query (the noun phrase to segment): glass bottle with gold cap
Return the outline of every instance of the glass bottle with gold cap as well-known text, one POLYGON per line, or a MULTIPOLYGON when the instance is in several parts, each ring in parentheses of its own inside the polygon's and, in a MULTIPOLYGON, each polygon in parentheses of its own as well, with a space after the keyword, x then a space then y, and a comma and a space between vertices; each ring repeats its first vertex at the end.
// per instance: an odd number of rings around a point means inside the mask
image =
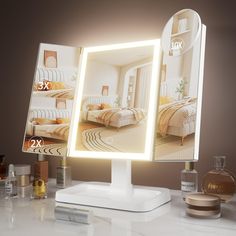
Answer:
POLYGON ((57 167, 57 172, 56 179, 57 187, 60 188, 65 188, 71 185, 71 167, 69 166, 67 166, 66 159, 65 155, 61 160, 60 162, 60 166, 57 167))
POLYGON ((38 178, 33 181, 33 187, 32 198, 35 199, 43 199, 47 198, 47 185, 44 181, 43 179, 38 178))
POLYGON ((194 162, 185 162, 185 169, 181 171, 181 186, 182 196, 185 201, 185 198, 186 194, 190 193, 197 192, 198 186, 198 174, 196 170, 194 168, 194 162))

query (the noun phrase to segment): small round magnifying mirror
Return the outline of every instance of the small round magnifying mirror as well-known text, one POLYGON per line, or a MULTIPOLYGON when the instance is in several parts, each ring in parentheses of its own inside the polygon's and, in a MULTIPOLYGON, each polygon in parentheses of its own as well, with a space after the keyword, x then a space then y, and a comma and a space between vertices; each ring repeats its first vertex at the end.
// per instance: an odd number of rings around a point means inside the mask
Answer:
POLYGON ((161 40, 162 44, 162 48, 163 52, 170 56, 178 56, 182 55, 194 46, 194 44, 197 40, 200 34, 201 30, 201 20, 198 14, 198 13, 193 10, 189 9, 184 9, 174 14, 167 23, 163 31, 161 40))

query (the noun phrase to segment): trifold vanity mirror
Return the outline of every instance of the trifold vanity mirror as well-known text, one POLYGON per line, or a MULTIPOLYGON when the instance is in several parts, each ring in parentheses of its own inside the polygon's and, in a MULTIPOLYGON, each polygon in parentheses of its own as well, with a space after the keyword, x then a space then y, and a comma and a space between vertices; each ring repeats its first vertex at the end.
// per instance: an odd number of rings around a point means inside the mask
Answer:
POLYGON ((178 161, 197 160, 199 143, 201 110, 205 36, 205 26, 201 24, 200 16, 193 10, 186 9, 176 13, 168 22, 165 27, 161 38, 161 47, 159 47, 159 40, 152 40, 139 42, 87 48, 83 49, 79 48, 46 44, 41 44, 39 50, 23 146, 23 151, 51 155, 64 156, 68 147, 69 156, 104 158, 111 158, 146 160, 163 161, 178 161), (76 101, 72 110, 75 88, 77 86, 76 101), (80 60, 79 80, 77 73, 80 60), (70 126, 70 141, 67 146, 70 126), (72 123, 70 125, 72 113, 74 113, 72 123), (151 147, 154 142, 154 153, 151 147), (95 156, 90 154, 95 152, 95 156))
POLYGON ((168 189, 158 188, 147 189, 140 187, 133 187, 131 183, 131 160, 162 161, 192 161, 198 159, 203 78, 204 53, 206 28, 201 22, 199 15, 194 10, 186 9, 175 14, 168 22, 164 29, 161 40, 159 39, 94 47, 89 47, 80 49, 54 45, 48 45, 42 44, 40 47, 24 141, 23 151, 53 155, 86 158, 100 158, 112 160, 112 183, 100 184, 96 183, 82 184, 57 192, 56 199, 57 203, 93 206, 141 212, 149 211, 169 201, 170 197, 168 189), (77 76, 77 63, 79 63, 77 76))

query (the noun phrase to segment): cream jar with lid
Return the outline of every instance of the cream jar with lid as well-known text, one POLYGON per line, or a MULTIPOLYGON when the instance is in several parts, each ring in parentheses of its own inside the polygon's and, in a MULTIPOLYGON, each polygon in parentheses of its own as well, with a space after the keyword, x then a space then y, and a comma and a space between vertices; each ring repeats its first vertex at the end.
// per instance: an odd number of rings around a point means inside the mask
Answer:
POLYGON ((31 166, 26 164, 19 164, 15 165, 15 173, 17 180, 18 191, 18 195, 23 198, 28 197, 30 197, 31 191, 30 178, 31 170, 31 166))
POLYGON ((194 217, 201 218, 219 218, 221 215, 221 206, 220 208, 221 201, 219 197, 212 195, 201 193, 194 193, 192 194, 187 194, 186 197, 185 201, 187 206, 186 211, 187 215, 194 217))
POLYGON ((19 164, 15 165, 15 174, 17 178, 17 185, 18 187, 22 187, 30 185, 30 178, 31 170, 31 166, 26 164, 19 164))

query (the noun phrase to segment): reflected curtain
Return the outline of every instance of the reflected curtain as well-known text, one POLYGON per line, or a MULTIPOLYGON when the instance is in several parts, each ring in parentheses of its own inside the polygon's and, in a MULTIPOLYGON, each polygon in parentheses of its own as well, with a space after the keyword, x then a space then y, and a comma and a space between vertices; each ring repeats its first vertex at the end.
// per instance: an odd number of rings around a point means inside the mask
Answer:
POLYGON ((137 69, 137 75, 135 95, 135 100, 134 107, 139 108, 141 108, 147 111, 148 107, 150 90, 151 74, 152 65, 147 65, 137 69))

